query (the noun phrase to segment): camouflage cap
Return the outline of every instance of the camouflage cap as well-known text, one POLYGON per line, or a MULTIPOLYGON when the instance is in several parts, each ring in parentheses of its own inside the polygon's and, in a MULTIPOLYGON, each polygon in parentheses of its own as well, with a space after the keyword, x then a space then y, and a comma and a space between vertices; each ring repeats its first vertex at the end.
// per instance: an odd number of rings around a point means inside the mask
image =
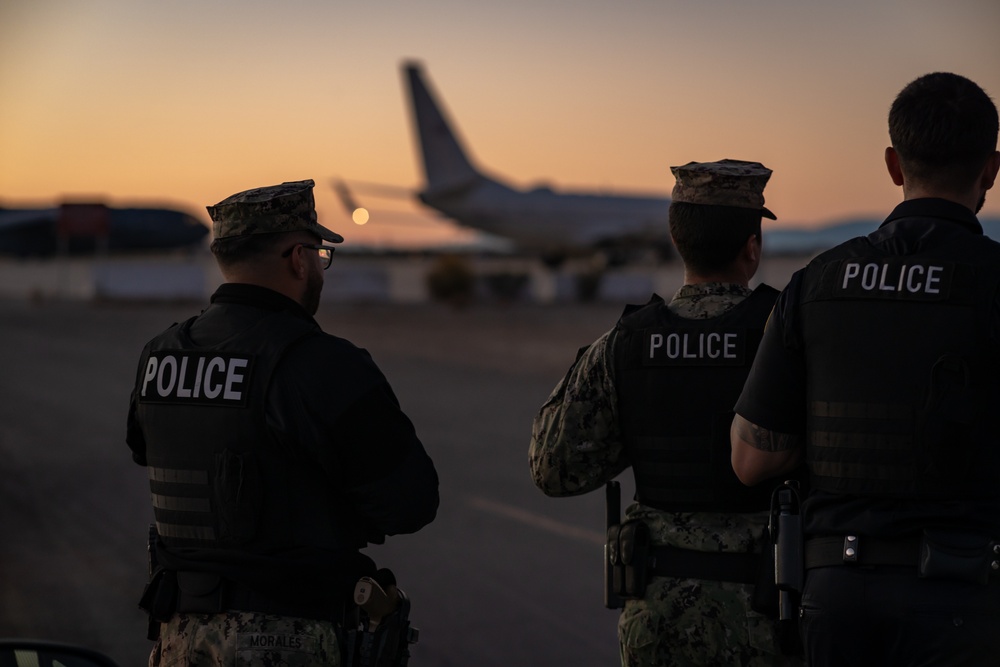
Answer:
POLYGON ((776 219, 775 215, 764 206, 763 190, 772 172, 760 163, 728 159, 715 162, 690 162, 682 166, 674 166, 670 168, 676 180, 672 195, 673 201, 700 204, 730 206, 742 208, 759 209, 764 217, 776 219))
POLYGON ((310 180, 286 182, 279 185, 255 188, 232 195, 215 205, 206 207, 213 222, 213 232, 216 239, 247 235, 297 231, 309 231, 332 243, 340 243, 344 240, 342 236, 318 224, 313 194, 314 181, 310 180))

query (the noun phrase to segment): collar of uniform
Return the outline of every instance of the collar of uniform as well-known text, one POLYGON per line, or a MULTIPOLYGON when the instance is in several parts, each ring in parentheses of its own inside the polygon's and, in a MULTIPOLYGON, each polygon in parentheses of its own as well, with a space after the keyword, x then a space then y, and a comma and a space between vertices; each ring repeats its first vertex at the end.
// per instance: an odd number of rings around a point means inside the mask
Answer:
POLYGON ((920 198, 904 201, 898 205, 880 227, 902 218, 917 217, 928 217, 945 219, 955 222, 976 234, 983 234, 983 229, 974 213, 967 207, 949 200, 937 198, 920 198))
POLYGON ((702 298, 708 296, 723 296, 734 295, 746 297, 754 291, 748 287, 735 283, 710 282, 708 283, 686 284, 679 288, 671 300, 671 302, 681 299, 692 298, 702 298))
POLYGON ((308 319, 312 319, 301 305, 292 299, 278 292, 261 286, 237 283, 222 283, 211 297, 211 303, 248 305, 274 311, 289 311, 296 315, 308 319))

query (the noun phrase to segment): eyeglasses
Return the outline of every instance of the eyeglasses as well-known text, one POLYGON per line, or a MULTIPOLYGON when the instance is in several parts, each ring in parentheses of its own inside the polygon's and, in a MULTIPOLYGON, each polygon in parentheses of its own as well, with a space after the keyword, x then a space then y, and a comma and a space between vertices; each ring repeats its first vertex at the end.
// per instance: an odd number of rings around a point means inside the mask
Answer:
POLYGON ((323 270, 327 269, 331 265, 333 253, 337 249, 333 247, 321 245, 316 245, 301 243, 297 243, 280 255, 284 258, 287 257, 299 246, 317 251, 322 262, 323 270))

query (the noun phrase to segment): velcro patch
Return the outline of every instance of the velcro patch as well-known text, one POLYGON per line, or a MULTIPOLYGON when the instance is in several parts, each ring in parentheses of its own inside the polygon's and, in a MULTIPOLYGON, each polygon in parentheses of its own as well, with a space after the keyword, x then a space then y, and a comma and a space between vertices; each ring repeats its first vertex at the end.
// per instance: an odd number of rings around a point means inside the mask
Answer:
POLYGON ((152 353, 147 361, 140 386, 139 403, 185 403, 244 407, 248 402, 253 362, 252 355, 221 353, 204 353, 181 351, 158 351, 152 353))

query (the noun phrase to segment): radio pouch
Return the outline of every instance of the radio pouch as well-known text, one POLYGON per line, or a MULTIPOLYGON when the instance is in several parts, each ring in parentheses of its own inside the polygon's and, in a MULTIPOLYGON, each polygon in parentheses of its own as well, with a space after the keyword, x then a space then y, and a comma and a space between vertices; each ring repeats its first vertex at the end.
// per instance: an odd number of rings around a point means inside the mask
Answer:
POLYGON ((941 579, 986 585, 992 571, 993 551, 993 544, 989 538, 985 536, 938 529, 924 529, 921 540, 918 572, 920 578, 941 579))

